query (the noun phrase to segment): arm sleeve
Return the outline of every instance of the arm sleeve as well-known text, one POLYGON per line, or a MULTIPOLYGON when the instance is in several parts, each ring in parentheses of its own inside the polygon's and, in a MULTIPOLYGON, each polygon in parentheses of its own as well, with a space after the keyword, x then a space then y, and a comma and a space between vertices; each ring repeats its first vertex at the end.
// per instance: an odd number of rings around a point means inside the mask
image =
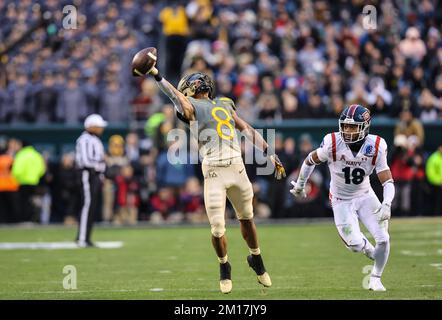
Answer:
POLYGON ((162 81, 156 81, 156 82, 158 86, 161 90, 172 102, 179 113, 184 114, 184 110, 179 99, 175 93, 174 94, 173 88, 169 87, 171 86, 164 78, 160 80, 162 81))
POLYGON ((321 162, 327 162, 331 156, 332 148, 332 141, 331 134, 327 134, 323 139, 319 148, 316 150, 317 152, 318 157, 321 162))
POLYGON ((390 169, 387 162, 387 145, 384 139, 381 139, 379 146, 377 159, 375 165, 376 173, 378 173, 390 169))
POLYGON ((306 184, 316 165, 310 165, 306 164, 306 161, 303 161, 302 165, 300 169, 299 174, 297 181, 298 186, 302 188, 305 188, 305 184, 306 184))
POLYGON ((383 184, 383 203, 387 203, 391 205, 391 203, 395 195, 395 189, 394 185, 393 180, 390 180, 383 184))

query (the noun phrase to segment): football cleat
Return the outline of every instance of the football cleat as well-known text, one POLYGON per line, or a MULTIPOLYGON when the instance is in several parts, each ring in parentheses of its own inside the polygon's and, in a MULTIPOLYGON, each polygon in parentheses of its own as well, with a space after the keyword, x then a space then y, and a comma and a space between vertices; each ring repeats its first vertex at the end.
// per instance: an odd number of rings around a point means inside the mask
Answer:
POLYGON ((231 267, 229 262, 227 262, 223 264, 220 264, 220 289, 222 293, 227 294, 231 292, 232 290, 231 271, 231 267))
POLYGON ((226 279, 224 280, 220 280, 220 289, 223 294, 227 294, 231 292, 232 290, 232 281, 230 279, 226 279))
POLYGON ((250 267, 254 270, 257 275, 258 282, 264 286, 265 287, 270 287, 272 284, 269 274, 266 272, 262 259, 261 255, 250 255, 248 256, 247 257, 247 261, 250 267))
POLYGON ((381 281, 380 277, 371 275, 369 283, 369 288, 367 289, 374 291, 386 291, 386 289, 381 282, 381 281))

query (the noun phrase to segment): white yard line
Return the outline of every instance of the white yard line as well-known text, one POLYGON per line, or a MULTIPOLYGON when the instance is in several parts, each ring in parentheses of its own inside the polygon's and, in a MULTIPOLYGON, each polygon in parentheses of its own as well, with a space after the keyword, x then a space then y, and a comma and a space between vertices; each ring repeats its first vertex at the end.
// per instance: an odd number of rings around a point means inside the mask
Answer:
MULTIPOLYGON (((143 292, 147 293, 152 292, 194 292, 198 291, 205 292, 219 292, 219 289, 210 289, 186 288, 165 289, 163 288, 149 288, 151 289, 129 290, 125 289, 111 290, 69 290, 47 291, 26 291, 21 293, 26 294, 64 294, 87 293, 110 293, 115 292, 113 293, 124 292, 143 292)), ((263 287, 258 286, 255 287, 236 288, 235 291, 246 291, 263 289, 263 287)), ((282 290, 295 289, 292 287, 278 287, 272 288, 268 290, 272 291, 277 290, 282 290)), ((9 294, 12 292, 0 292, 0 294, 9 294)))
MULTIPOLYGON (((29 249, 34 250, 41 249, 46 250, 69 249, 81 249, 75 242, 0 242, 0 250, 6 250, 29 249)), ((111 249, 120 248, 124 245, 122 241, 104 241, 100 242, 95 242, 96 246, 101 249, 111 249)))
POLYGON ((438 255, 442 255, 442 249, 437 249, 439 250, 428 252, 417 251, 407 250, 402 250, 399 252, 403 255, 410 256, 423 256, 438 255))

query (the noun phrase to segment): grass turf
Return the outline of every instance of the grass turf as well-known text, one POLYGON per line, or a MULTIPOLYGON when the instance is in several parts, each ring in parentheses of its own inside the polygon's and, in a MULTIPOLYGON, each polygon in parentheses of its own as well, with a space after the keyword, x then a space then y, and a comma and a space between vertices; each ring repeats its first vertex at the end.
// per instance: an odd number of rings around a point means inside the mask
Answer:
MULTIPOLYGON (((324 223, 257 225, 264 261, 274 284, 267 290, 257 284, 256 277, 246 263, 248 252, 237 225, 227 226, 228 251, 232 269, 233 292, 226 296, 219 292, 219 266, 210 242, 210 227, 126 228, 95 228, 93 236, 94 241, 124 241, 124 247, 117 249, 98 249, 94 248, 63 250, 0 250, 0 299, 249 299, 442 299, 442 218, 395 219, 390 223, 391 245, 391 255, 382 280, 388 292, 373 292, 363 289, 362 284, 364 278, 363 267, 372 264, 365 256, 347 251, 339 238, 332 221, 324 223), (64 265, 74 265, 77 270, 77 290, 63 290, 64 265)), ((0 242, 33 242, 70 241, 75 237, 76 229, 61 227, 39 227, 35 228, 0 228, 0 242)))

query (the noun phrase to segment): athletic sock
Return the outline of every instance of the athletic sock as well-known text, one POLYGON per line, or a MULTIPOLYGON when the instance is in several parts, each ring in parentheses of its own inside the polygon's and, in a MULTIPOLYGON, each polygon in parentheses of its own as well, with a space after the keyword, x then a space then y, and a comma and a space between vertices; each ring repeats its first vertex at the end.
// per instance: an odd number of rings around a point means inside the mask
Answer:
POLYGON ((249 265, 251 266, 256 273, 257 275, 261 275, 266 272, 262 258, 262 256, 261 255, 257 255, 251 254, 248 258, 249 265))
POLYGON ((261 251, 260 253, 260 249, 259 247, 254 249, 250 248, 249 247, 249 252, 253 255, 260 255, 261 251))
POLYGON ((231 277, 231 267, 229 262, 227 261, 224 263, 220 263, 220 280, 224 280, 229 279, 230 281, 231 277))
POLYGON ((381 277, 389 256, 390 247, 390 243, 387 241, 388 242, 377 243, 375 249, 374 254, 375 260, 374 267, 372 273, 373 276, 381 277))

